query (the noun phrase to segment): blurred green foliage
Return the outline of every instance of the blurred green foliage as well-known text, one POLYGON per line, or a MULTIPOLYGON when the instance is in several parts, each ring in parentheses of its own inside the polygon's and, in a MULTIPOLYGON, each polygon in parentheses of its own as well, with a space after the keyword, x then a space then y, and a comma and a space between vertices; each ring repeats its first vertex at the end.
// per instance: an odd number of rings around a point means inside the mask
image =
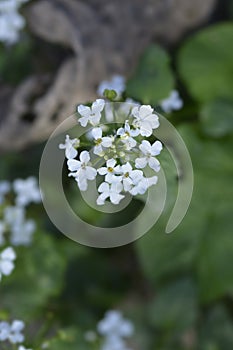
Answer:
MULTIPOLYGON (((233 45, 233 24, 224 22, 199 31, 190 36, 172 56, 157 45, 148 48, 127 86, 127 95, 146 104, 157 105, 160 100, 168 96, 175 84, 179 84, 181 95, 184 100, 184 108, 167 116, 181 134, 190 152, 194 169, 195 184, 191 206, 182 223, 173 233, 168 235, 164 233, 166 224, 176 197, 177 187, 176 169, 168 152, 164 151, 160 158, 168 184, 168 197, 165 210, 160 219, 150 232, 134 244, 115 249, 103 250, 82 247, 58 234, 41 211, 37 213, 42 229, 38 230, 32 247, 19 249, 16 272, 0 284, 0 317, 22 318, 35 325, 48 340, 48 349, 92 349, 84 340, 85 330, 94 329, 97 321, 107 309, 120 308, 136 323, 135 342, 140 350, 233 350, 233 222, 232 207, 233 189, 232 185, 233 171, 232 155, 233 143, 233 45), (41 324, 45 323, 45 332, 41 324)), ((9 155, 1 160, 4 177, 12 177, 15 158, 9 155)), ((29 167, 33 167, 38 153, 36 148, 34 158, 32 150, 28 151, 30 155, 24 163, 29 167)), ((84 215, 93 221, 93 211, 85 211, 84 215)), ((24 174, 25 168, 23 164, 18 170, 17 176, 24 174)), ((69 189, 73 199, 74 191, 69 189)))

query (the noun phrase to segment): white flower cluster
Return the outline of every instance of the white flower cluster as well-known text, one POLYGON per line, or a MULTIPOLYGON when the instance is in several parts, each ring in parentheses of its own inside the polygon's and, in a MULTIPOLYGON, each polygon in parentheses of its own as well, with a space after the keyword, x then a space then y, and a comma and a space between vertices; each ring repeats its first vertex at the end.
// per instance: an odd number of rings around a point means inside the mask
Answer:
POLYGON ((103 343, 101 349, 102 350, 130 350, 127 345, 125 339, 131 337, 134 332, 134 327, 132 323, 128 320, 124 319, 121 312, 114 310, 107 312, 103 320, 98 323, 97 328, 99 334, 104 337, 103 343))
MULTIPOLYGON (((0 342, 8 342, 12 344, 19 344, 23 343, 25 338, 23 333, 21 332, 24 330, 25 326, 24 322, 19 320, 14 320, 11 324, 7 322, 4 321, 0 322, 0 342)), ((32 350, 30 349, 26 349, 23 345, 19 345, 18 350, 32 350)))
POLYGON ((108 135, 103 135, 103 130, 105 126, 101 125, 102 112, 105 106, 105 101, 101 99, 97 99, 90 107, 82 105, 78 106, 78 112, 81 116, 78 120, 82 127, 86 127, 90 123, 92 127, 91 132, 92 137, 90 146, 93 148, 93 156, 94 160, 91 160, 91 153, 87 150, 83 150, 79 155, 79 160, 75 159, 78 154, 77 148, 81 145, 79 139, 70 139, 69 135, 66 136, 65 144, 60 144, 59 148, 65 150, 69 172, 69 176, 74 177, 80 190, 85 192, 88 187, 88 181, 94 180, 99 175, 105 178, 98 188, 99 196, 97 200, 97 205, 104 205, 108 198, 112 204, 119 204, 127 192, 134 196, 143 194, 147 191, 149 187, 156 184, 158 179, 157 175, 146 177, 144 171, 150 168, 153 172, 158 173, 160 169, 160 164, 157 158, 162 149, 162 145, 160 141, 156 141, 152 144, 146 139, 152 135, 154 129, 159 128, 159 119, 150 105, 136 105, 130 110, 124 125, 117 129, 112 130, 112 133, 108 135), (97 167, 93 164, 103 163, 97 167))
POLYGON ((31 242, 33 233, 34 233, 36 226, 35 222, 30 219, 26 219, 26 206, 32 203, 37 203, 41 202, 41 195, 36 178, 30 177, 25 180, 18 179, 14 181, 12 186, 9 182, 5 181, 0 181, 0 206, 2 206, 2 218, 0 218, 0 246, 5 244, 6 240, 6 234, 9 233, 9 240, 12 245, 16 246, 23 245, 28 246, 31 242), (5 197, 11 190, 11 186, 16 196, 14 205, 4 204, 5 197))
POLYGON ((102 81, 98 87, 97 92, 100 97, 102 97, 104 96, 104 92, 106 89, 109 90, 114 90, 117 94, 117 98, 120 98, 125 90, 126 86, 125 79, 123 76, 119 75, 114 75, 110 80, 102 81))
POLYGON ((174 110, 180 110, 183 106, 183 101, 180 96, 178 91, 176 90, 172 90, 169 96, 165 99, 164 99, 160 102, 161 108, 162 108, 164 112, 169 113, 173 111, 174 110))
POLYGON ((15 44, 19 39, 19 32, 24 28, 25 24, 25 20, 23 16, 18 12, 19 9, 22 4, 28 1, 29 0, 1 0, 0 3, 0 41, 1 41, 7 44, 15 44))

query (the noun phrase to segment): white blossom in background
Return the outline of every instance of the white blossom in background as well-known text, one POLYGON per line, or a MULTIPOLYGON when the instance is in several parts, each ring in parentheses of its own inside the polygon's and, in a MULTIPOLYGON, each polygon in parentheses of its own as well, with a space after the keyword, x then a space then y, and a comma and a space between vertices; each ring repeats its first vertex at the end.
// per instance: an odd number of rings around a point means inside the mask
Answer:
POLYGON ((64 149, 65 150, 65 154, 67 159, 73 159, 78 155, 78 151, 77 151, 76 147, 79 147, 80 142, 79 141, 77 138, 73 139, 70 139, 69 135, 66 135, 65 143, 64 144, 60 144, 59 147, 60 149, 64 149))
POLYGON ((123 76, 119 75, 114 75, 110 80, 101 82, 99 86, 98 87, 97 92, 100 97, 102 97, 104 96, 104 92, 106 89, 109 90, 113 90, 117 93, 117 97, 120 98, 125 90, 126 86, 125 78, 123 76))
POLYGON ((103 337, 103 342, 101 350, 130 350, 126 343, 126 339, 132 337, 134 333, 134 327, 132 323, 128 320, 124 319, 121 312, 115 310, 111 310, 106 313, 104 319, 99 322, 97 326, 97 330, 99 334, 103 337))
POLYGON ((9 276, 12 272, 14 268, 14 260, 16 259, 16 255, 14 249, 10 247, 9 247, 5 249, 0 253, 0 282, 1 280, 3 275, 5 276, 9 276))
POLYGON ((180 110, 183 106, 183 101, 180 96, 178 91, 176 90, 172 90, 168 98, 164 99, 160 102, 161 108, 162 108, 164 112, 169 113, 173 111, 174 110, 180 110))
POLYGON ((0 41, 1 41, 6 44, 11 45, 16 43, 19 39, 20 35, 20 31, 24 28, 25 24, 25 20, 23 16, 18 12, 20 7, 23 3, 27 2, 29 0, 1 0, 0 3, 0 41))
POLYGON ((2 204, 5 198, 5 194, 6 196, 7 192, 8 194, 11 188, 10 183, 7 181, 0 181, 0 205, 2 204))
POLYGON ((38 182, 36 178, 34 177, 30 177, 26 180, 18 179, 13 182, 13 188, 16 194, 16 204, 19 206, 26 206, 31 203, 40 203, 42 199, 40 190, 38 186, 38 182))
POLYGON ((0 341, 5 342, 3 341, 8 341, 13 344, 19 344, 23 342, 25 337, 24 336, 22 332, 25 327, 25 325, 23 321, 19 320, 15 320, 11 323, 13 324, 9 324, 8 322, 0 322, 0 341))
MULTIPOLYGON (((82 105, 77 108, 79 114, 78 123, 85 127, 90 123, 92 128, 88 130, 87 144, 89 149, 81 152, 78 159, 74 159, 78 156, 77 145, 80 141, 76 139, 71 140, 67 134, 65 143, 59 146, 60 149, 64 149, 66 158, 68 158, 67 165, 70 172, 69 176, 74 178, 80 190, 85 192, 88 188, 88 181, 92 181, 96 179, 102 177, 102 181, 98 187, 99 196, 96 200, 97 205, 104 205, 106 200, 117 206, 125 197, 125 193, 135 196, 144 194, 149 188, 157 183, 158 179, 157 175, 152 176, 148 179, 145 175, 146 170, 150 168, 156 173, 160 171, 160 163, 157 157, 162 150, 162 145, 160 141, 150 142, 147 138, 152 136, 153 130, 159 127, 159 119, 153 108, 148 105, 137 105, 132 108, 132 104, 127 110, 126 119, 122 121, 121 126, 117 128, 113 121, 112 130, 110 124, 101 124, 103 115, 105 115, 105 101, 97 99, 90 107, 82 105), (67 156, 67 150, 72 153, 72 157, 67 156)), ((118 110, 121 120, 124 116, 121 102, 118 110)), ((107 105, 112 108, 111 104, 107 105)), ((117 112, 114 110, 113 115, 117 112)))

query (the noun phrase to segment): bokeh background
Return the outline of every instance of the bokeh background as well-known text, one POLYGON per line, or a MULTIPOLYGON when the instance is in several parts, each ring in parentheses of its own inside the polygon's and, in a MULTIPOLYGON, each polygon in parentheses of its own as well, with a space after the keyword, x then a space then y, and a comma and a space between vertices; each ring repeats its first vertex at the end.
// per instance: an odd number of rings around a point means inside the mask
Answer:
MULTIPOLYGON (((0 283, 0 319, 15 318, 22 319, 27 323, 29 341, 36 350, 41 342, 49 339, 48 348, 52 350, 93 349, 85 339, 85 332, 96 327, 97 322, 108 309, 120 309, 133 321, 136 331, 130 345, 133 350, 233 350, 233 243, 232 188, 233 168, 232 159, 233 137, 233 0, 227 0, 162 0, 126 0, 122 1, 98 0, 37 0, 25 2, 20 11, 27 23, 15 45, 0 44, 0 180, 38 176, 40 159, 46 139, 59 123, 75 111, 76 105, 96 99, 98 84, 116 74, 122 74, 127 80, 125 96, 157 108, 159 102, 167 97, 176 88, 184 102, 182 109, 165 115, 181 134, 189 150, 193 162, 195 185, 190 209, 180 226, 170 235, 165 235, 165 227, 175 201, 177 189, 177 177, 174 164, 165 151, 160 158, 168 183, 168 197, 164 213, 152 230, 134 244, 114 249, 95 249, 82 246, 70 240, 57 231, 48 219, 42 206, 31 207, 31 215, 38 223, 32 246, 18 248, 17 266, 13 274, 0 283)), ((75 204, 76 190, 67 182, 67 194, 75 204)), ((93 212, 81 209, 80 215, 93 222, 93 212)))

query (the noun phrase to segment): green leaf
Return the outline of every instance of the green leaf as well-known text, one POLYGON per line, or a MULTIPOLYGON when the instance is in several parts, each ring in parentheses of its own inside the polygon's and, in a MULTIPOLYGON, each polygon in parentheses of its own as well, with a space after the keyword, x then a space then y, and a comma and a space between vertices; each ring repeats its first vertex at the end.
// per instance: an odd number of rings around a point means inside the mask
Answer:
POLYGON ((150 306, 150 317, 152 324, 160 329, 166 330, 179 331, 187 329, 191 327, 195 322, 197 318, 197 314, 198 310, 197 305, 196 290, 195 286, 192 281, 184 279, 173 283, 166 286, 166 287, 159 290, 156 297, 154 301, 150 306))
POLYGON ((227 135, 233 131, 233 100, 219 99, 210 102, 203 106, 200 116, 201 124, 203 129, 206 134, 215 137, 221 137, 227 135))
POLYGON ((233 23, 223 23, 208 28, 201 31, 188 40, 184 46, 182 47, 178 57, 179 72, 184 82, 186 83, 191 94, 195 99, 201 102, 205 102, 213 100, 218 97, 226 97, 233 98, 233 81, 232 77, 233 67, 233 46, 229 43, 233 42, 233 23))
POLYGON ((144 103, 155 104, 162 99, 167 97, 172 89, 174 88, 174 78, 172 72, 170 68, 170 59, 166 51, 157 45, 153 45, 148 48, 142 57, 134 76, 128 81, 126 91, 127 95, 132 98, 143 102, 144 103))
POLYGON ((37 232, 32 246, 24 248, 16 249, 17 253, 17 259, 15 265, 15 269, 12 274, 12 275, 2 281, 0 293, 1 303, 1 309, 6 309, 16 318, 22 319, 26 321, 31 319, 42 308, 46 306, 46 303, 50 297, 58 295, 63 287, 64 273, 66 263, 65 256, 59 253, 58 244, 54 244, 57 242, 48 235, 42 232, 37 232))
POLYGON ((233 325, 231 317, 223 305, 217 305, 208 313, 205 318, 201 329, 200 342, 201 345, 198 348, 198 350, 231 350, 233 349, 233 325))
POLYGON ((216 213, 210 218, 202 243, 197 262, 197 266, 198 280, 200 288, 200 296, 203 302, 209 302, 227 295, 233 295, 233 272, 232 268, 233 264, 233 251, 232 228, 232 213, 229 209, 222 212, 217 208, 216 213))

